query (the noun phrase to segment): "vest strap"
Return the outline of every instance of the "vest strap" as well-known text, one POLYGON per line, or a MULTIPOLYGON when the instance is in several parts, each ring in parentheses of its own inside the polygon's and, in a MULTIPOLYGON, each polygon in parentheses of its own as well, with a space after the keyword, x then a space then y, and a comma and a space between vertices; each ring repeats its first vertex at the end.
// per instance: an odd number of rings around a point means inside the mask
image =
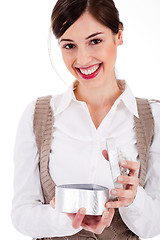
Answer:
POLYGON ((38 98, 36 103, 34 117, 33 126, 33 130, 35 134, 36 138, 36 142, 39 154, 40 162, 40 177, 43 195, 44 195, 44 200, 46 204, 49 204, 51 199, 54 197, 55 193, 55 184, 52 179, 49 172, 49 156, 51 149, 52 136, 53 128, 53 113, 52 109, 50 105, 50 101, 52 97, 53 96, 45 96, 47 97, 42 97, 38 98))
POLYGON ((134 118, 136 135, 138 152, 140 160, 140 169, 139 174, 140 182, 140 186, 144 187, 145 183, 146 175, 147 173, 148 157, 150 146, 151 145, 154 133, 154 121, 151 108, 148 100, 146 99, 137 98, 137 104, 138 108, 139 118, 135 117, 134 118))

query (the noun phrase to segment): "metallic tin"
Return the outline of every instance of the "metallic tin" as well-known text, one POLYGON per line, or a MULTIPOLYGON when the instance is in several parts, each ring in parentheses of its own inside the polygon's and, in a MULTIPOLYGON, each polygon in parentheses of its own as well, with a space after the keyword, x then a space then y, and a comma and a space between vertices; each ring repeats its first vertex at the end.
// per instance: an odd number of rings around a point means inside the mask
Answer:
POLYGON ((105 187, 97 185, 91 184, 70 184, 68 185, 64 185, 56 186, 55 193, 55 209, 60 212, 69 213, 76 213, 82 207, 86 209, 86 215, 102 215, 103 211, 106 210, 105 205, 106 202, 109 201, 109 189, 105 187))

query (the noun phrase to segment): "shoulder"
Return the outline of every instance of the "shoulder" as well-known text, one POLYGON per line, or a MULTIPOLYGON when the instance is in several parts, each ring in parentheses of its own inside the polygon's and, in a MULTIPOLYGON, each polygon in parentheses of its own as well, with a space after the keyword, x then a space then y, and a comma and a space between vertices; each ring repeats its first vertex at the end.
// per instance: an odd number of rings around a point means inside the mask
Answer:
POLYGON ((28 104, 24 109, 19 120, 18 127, 18 132, 20 131, 24 133, 25 132, 28 130, 33 129, 33 121, 35 108, 36 100, 34 100, 29 103, 28 104))
POLYGON ((30 119, 29 118, 33 120, 35 110, 37 101, 42 101, 42 105, 44 101, 48 101, 50 102, 50 106, 53 108, 53 112, 55 110, 57 105, 59 104, 63 97, 63 93, 59 94, 51 95, 41 96, 40 96, 33 100, 29 103, 28 104, 24 110, 22 114, 22 118, 26 118, 30 119))
POLYGON ((60 93, 60 94, 51 95, 41 96, 37 97, 37 99, 31 102, 27 107, 25 111, 27 115, 27 112, 31 114, 29 115, 32 115, 32 120, 34 119, 34 115, 36 108, 38 109, 45 106, 50 105, 52 109, 54 115, 56 113, 59 108, 60 105, 66 101, 66 98, 64 97, 64 93, 60 93))
POLYGON ((28 104, 25 108, 23 112, 22 111, 21 120, 20 118, 21 122, 23 120, 27 120, 28 121, 32 119, 33 119, 34 112, 35 108, 36 100, 34 100, 29 103, 28 104))
MULTIPOLYGON (((30 131, 30 129, 33 133, 33 125, 35 113, 36 104, 38 99, 43 99, 47 97, 48 96, 40 96, 36 98, 35 99, 28 103, 22 112, 18 123, 18 131, 24 132, 26 131, 30 131)), ((58 96, 60 95, 53 95, 55 96, 50 96, 50 103, 51 107, 53 107, 55 106, 54 102, 57 101, 57 102, 59 101, 59 97, 58 96)))

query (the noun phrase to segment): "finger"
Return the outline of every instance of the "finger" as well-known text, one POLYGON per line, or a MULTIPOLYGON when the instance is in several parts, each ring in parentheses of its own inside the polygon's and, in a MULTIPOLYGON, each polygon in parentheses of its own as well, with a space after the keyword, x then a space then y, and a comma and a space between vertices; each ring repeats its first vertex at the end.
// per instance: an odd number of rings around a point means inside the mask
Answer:
POLYGON ((95 228, 95 233, 97 234, 101 234, 105 228, 110 226, 112 220, 114 215, 114 209, 109 209, 108 211, 104 211, 104 212, 101 219, 97 225, 96 230, 95 228))
POLYGON ((114 208, 127 207, 128 206, 133 202, 134 198, 127 199, 125 198, 121 198, 121 200, 117 201, 113 201, 109 202, 106 204, 106 208, 111 209, 109 208, 114 208))
POLYGON ((139 184, 139 178, 136 176, 120 176, 117 178, 117 182, 118 182, 122 184, 128 184, 136 186, 140 185, 139 184))
MULTIPOLYGON (((119 188, 115 189, 112 189, 110 193, 111 193, 111 195, 124 198, 132 198, 136 195, 136 191, 134 191, 130 189, 124 189, 126 190, 122 189, 117 189, 119 188)), ((136 187, 135 188, 136 190, 136 187)))
POLYGON ((138 162, 129 161, 125 160, 126 161, 121 161, 120 164, 121 166, 129 169, 134 171, 138 171, 140 167, 140 166, 138 162))
POLYGON ((82 223, 81 226, 82 226, 84 230, 93 232, 92 228, 90 227, 86 224, 82 223))
POLYGON ((107 210, 109 211, 108 219, 108 223, 107 223, 106 227, 109 227, 111 223, 114 216, 115 211, 116 210, 112 209, 107 210))
POLYGON ((79 209, 79 210, 75 216, 72 221, 72 227, 76 229, 80 227, 84 218, 86 213, 86 209, 84 208, 83 208, 79 209))
POLYGON ((109 211, 105 211, 102 216, 100 220, 97 224, 94 223, 93 225, 89 225, 84 223, 84 224, 82 223, 83 230, 84 229, 88 231, 90 231, 96 234, 101 234, 108 223, 108 221, 109 211))
POLYGON ((53 208, 55 208, 55 197, 53 197, 53 198, 50 202, 50 206, 53 208))
POLYGON ((107 150, 103 150, 102 153, 105 159, 109 161, 108 153, 107 150))
POLYGON ((104 229, 108 223, 109 211, 107 210, 108 211, 104 211, 102 216, 100 218, 98 222, 94 222, 96 221, 92 222, 94 223, 88 222, 86 224, 85 220, 82 224, 83 229, 85 229, 85 230, 93 232, 97 234, 101 234, 104 229))

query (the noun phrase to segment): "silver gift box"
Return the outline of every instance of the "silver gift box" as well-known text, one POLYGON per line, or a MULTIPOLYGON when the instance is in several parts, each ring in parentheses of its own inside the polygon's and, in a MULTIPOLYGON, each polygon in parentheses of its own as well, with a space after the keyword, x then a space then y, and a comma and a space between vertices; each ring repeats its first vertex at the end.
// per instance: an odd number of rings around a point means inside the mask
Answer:
POLYGON ((55 209, 60 212, 67 213, 77 213, 80 208, 85 208, 86 210, 86 215, 102 215, 103 211, 106 210, 105 205, 109 200, 109 189, 105 187, 93 184, 71 184, 67 185, 62 185, 56 186, 55 191, 55 209))

